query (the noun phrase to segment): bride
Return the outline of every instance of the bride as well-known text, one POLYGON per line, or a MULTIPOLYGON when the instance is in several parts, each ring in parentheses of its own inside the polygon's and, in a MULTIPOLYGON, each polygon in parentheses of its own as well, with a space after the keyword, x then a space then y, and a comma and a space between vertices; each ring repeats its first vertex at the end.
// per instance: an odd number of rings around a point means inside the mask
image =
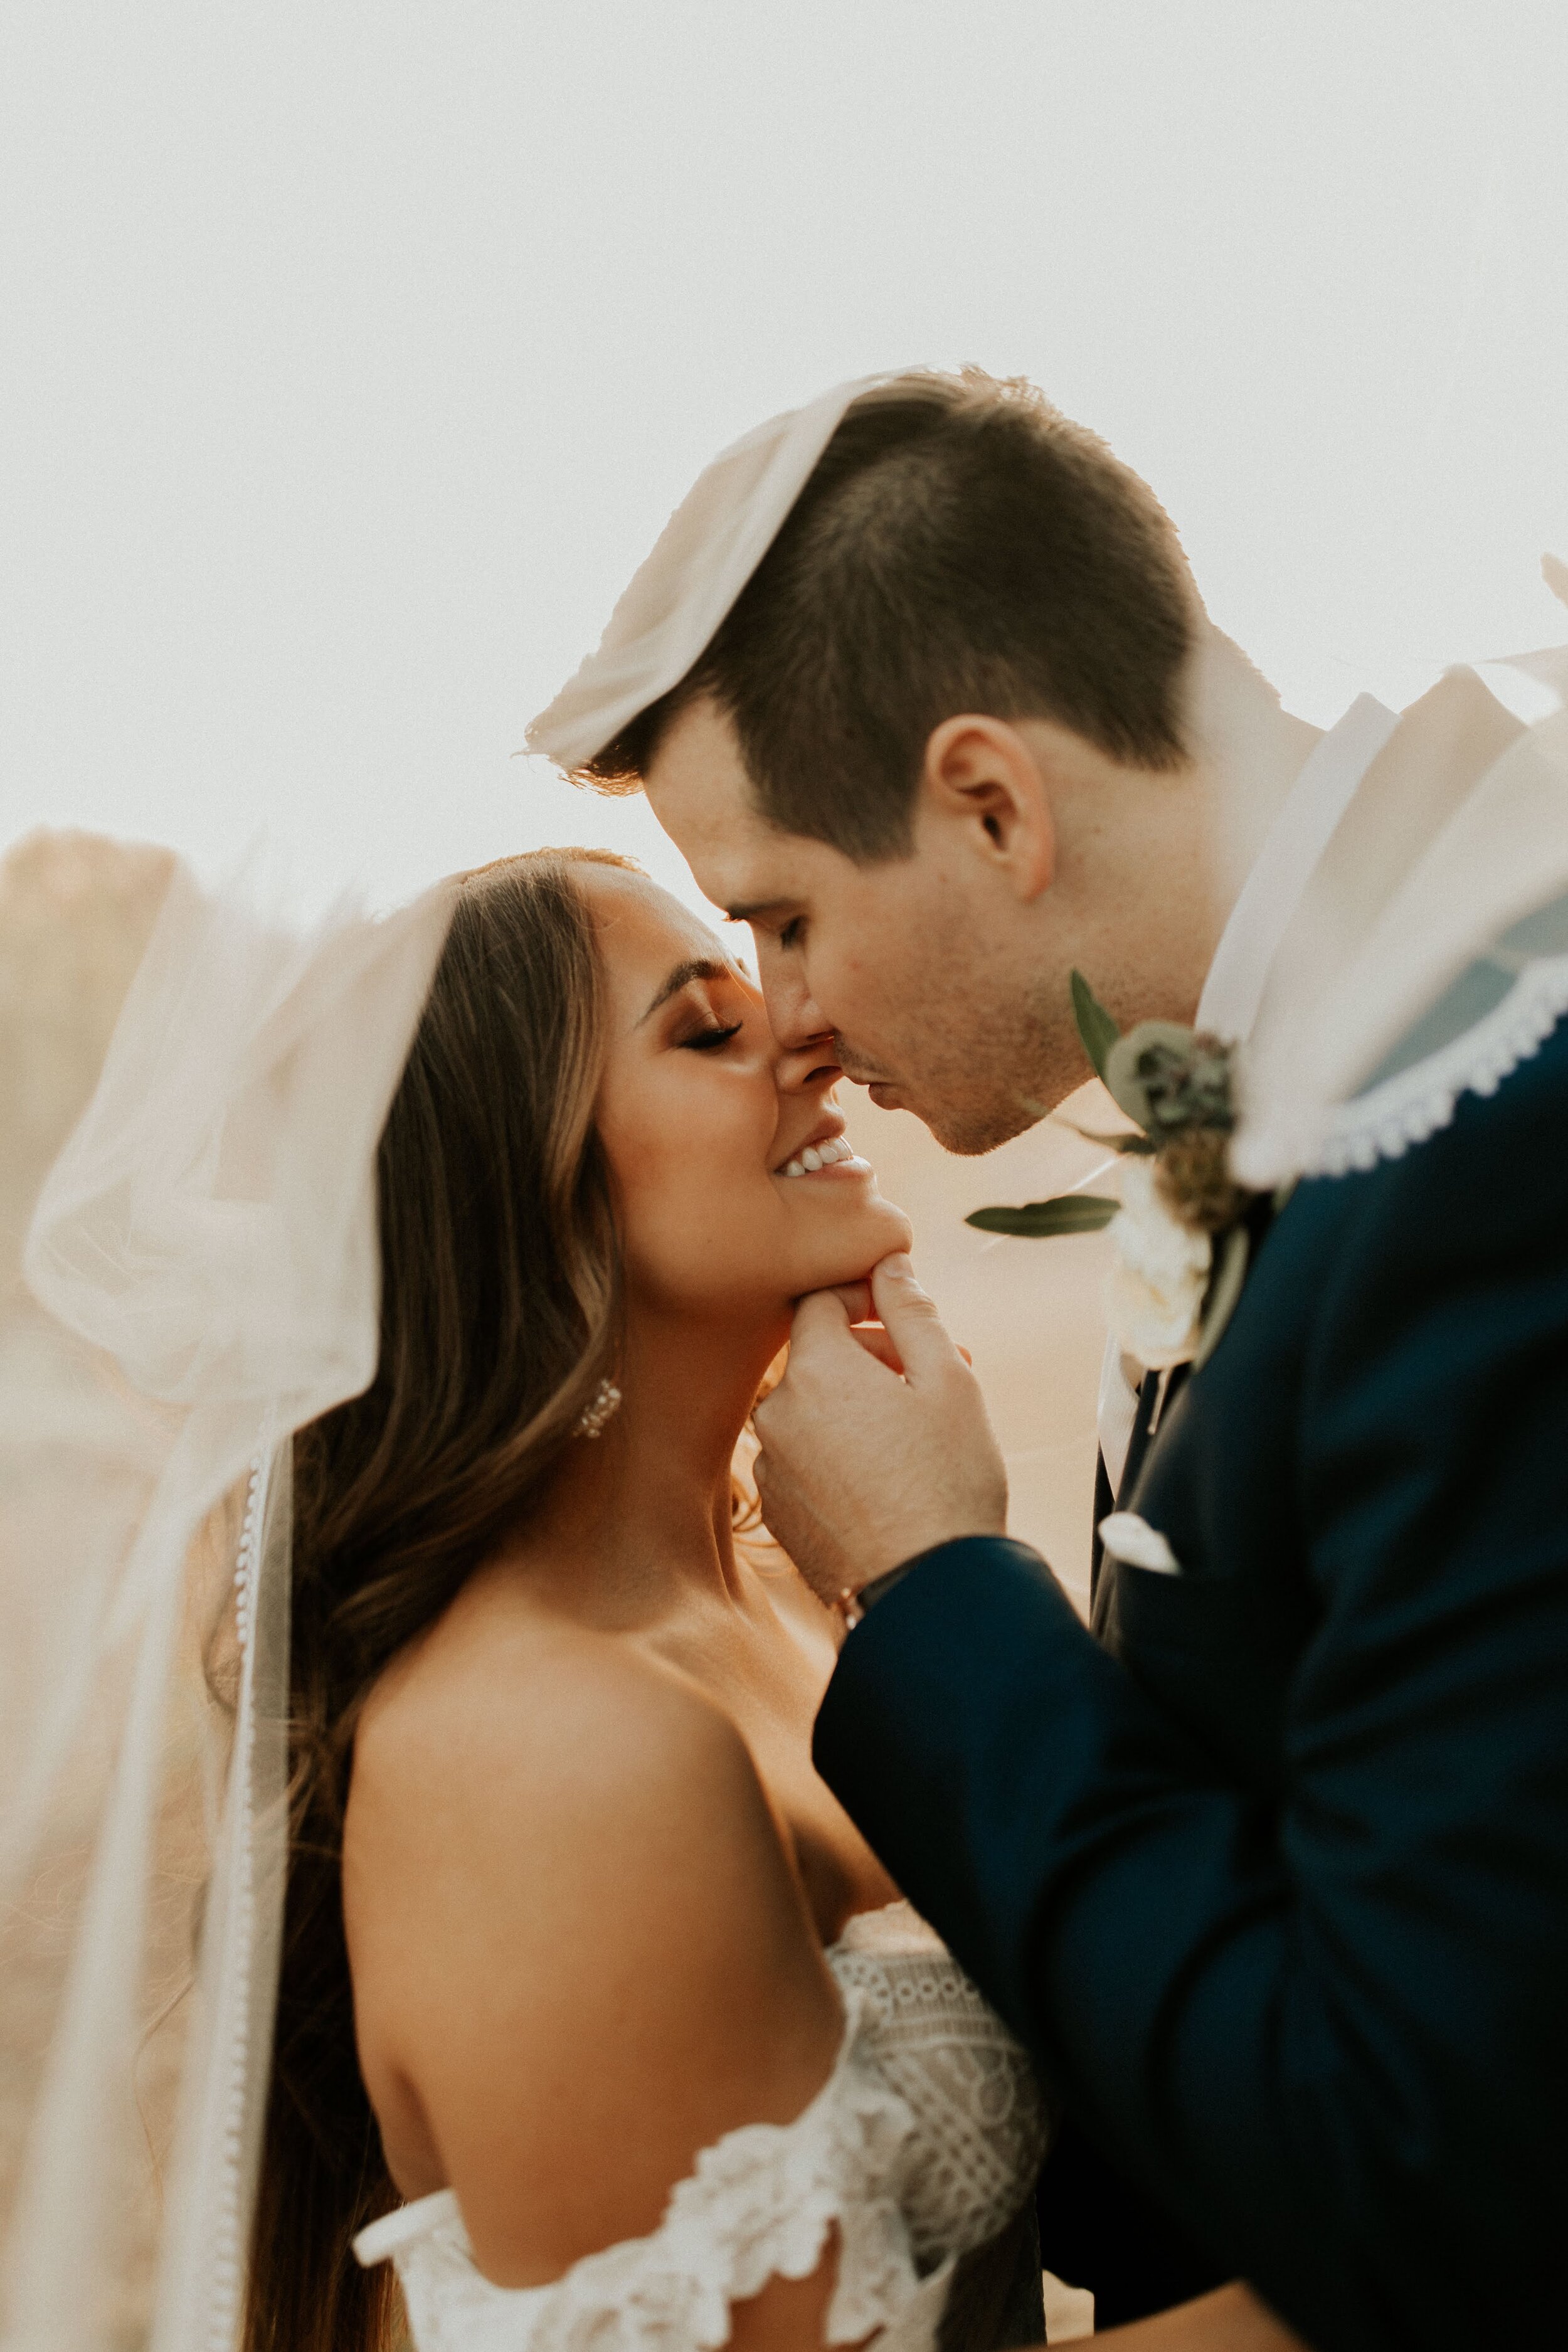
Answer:
POLYGON ((584 853, 542 853, 467 877, 378 1154, 383 1336, 374 1381, 295 1438, 290 1856, 275 2055, 251 2263, 251 2344, 350 2347, 385 2340, 387 2257, 400 2273, 418 2346, 630 2343, 760 2347, 858 2341, 890 2323, 928 2342, 963 2255, 947 2325, 977 2347, 1044 2336, 1030 2197, 1045 2132, 1025 2058, 913 1915, 810 1764, 811 1723, 835 1660, 835 1624, 786 1568, 767 1574, 734 1539, 731 1458, 801 1292, 854 1281, 910 1234, 843 1139, 830 1052, 780 1050, 755 991, 698 922, 633 869, 584 853))
MULTIPOLYGON (((842 1633, 775 1553, 751 1552, 732 1498, 731 1457, 801 1292, 858 1283, 910 1230, 844 1142, 828 1055, 779 1048, 756 992, 704 929, 621 860, 560 850, 500 861, 381 923, 335 912, 308 939, 175 876, 89 1108, 39 1194, 25 1263, 41 1322, 0 1363, 7 1402, 49 1439, 1 1595, 13 1704, 0 1804, 0 1925, 59 1990, 24 2008, 27 2065, 6 2075, 27 2143, 7 2216, 0 2334, 7 2344, 145 2342, 153 2352, 381 2352, 396 2336, 395 2274, 419 2352, 798 2352, 874 2341, 887 2352, 986 2352, 1045 2336, 1032 2198, 1047 2120, 1025 2053, 899 1893, 811 1768, 812 1721, 842 1633), (208 1855, 195 1980, 174 2000, 163 1969, 203 1821, 208 1855), (188 1710, 202 1684, 185 1634, 205 1622, 233 1637, 202 1744, 188 1710), (171 2129, 153 2147, 143 2100, 162 2084, 171 2129), (179 2032, 179 2064, 143 2065, 156 2035, 179 2032)), ((1230 2292, 1118 2333, 1123 2352, 1259 2352, 1284 2340, 1230 2292)))

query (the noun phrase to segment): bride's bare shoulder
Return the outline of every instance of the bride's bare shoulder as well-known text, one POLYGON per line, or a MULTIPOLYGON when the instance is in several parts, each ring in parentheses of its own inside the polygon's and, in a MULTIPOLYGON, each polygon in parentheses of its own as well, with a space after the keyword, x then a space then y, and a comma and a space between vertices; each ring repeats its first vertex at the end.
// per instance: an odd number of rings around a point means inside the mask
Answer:
POLYGON ((462 1602, 390 1667, 370 1696, 355 1738, 350 1822, 358 1844, 373 1844, 393 1862, 393 1851, 413 1851, 435 1837, 447 1852, 485 1847, 505 1815, 505 1834, 552 1845, 565 1826, 606 1812, 604 1833, 613 1837, 632 1792, 668 1794, 691 1780, 745 1819, 752 1815, 754 1775, 745 1746, 722 1708, 635 1643, 494 1594, 469 1607, 462 1602))
POLYGON ((676 1675, 610 1637, 552 1622, 512 1622, 502 1614, 446 1656, 435 1650, 395 1671, 366 1713, 356 1748, 344 1850, 344 1895, 362 2058, 374 2097, 406 2098, 425 2120, 489 2273, 517 2284, 552 2276, 584 2252, 656 2227, 669 2189, 702 2147, 749 2120, 789 2120, 823 2080, 841 2027, 837 2000, 788 1853, 744 1743, 726 1716, 676 1675))
POLYGON ((579 1900, 602 1872, 624 1886, 662 1826, 677 1836, 700 1829, 709 1843, 777 1846, 777 1833, 748 1752, 729 1717, 690 1684, 629 1643, 558 1619, 504 1608, 477 1611, 453 1630, 441 1626, 386 1674, 369 1699, 356 1737, 345 1837, 345 1892, 353 1916, 403 1907, 405 1885, 465 1886, 471 1901, 503 1918, 521 1876, 527 1875, 529 1920, 535 1921, 572 1885, 579 1900))
POLYGON ((656 1761, 665 1772, 710 1769, 735 1737, 727 1717, 695 1688, 631 1644, 555 1616, 503 1603, 453 1612, 386 1670, 366 1702, 355 1738, 352 1805, 360 1827, 401 1842, 450 1811, 469 1825, 472 1795, 482 1787, 493 1805, 510 1801, 542 1832, 556 1804, 589 1804, 604 1783, 656 1761))

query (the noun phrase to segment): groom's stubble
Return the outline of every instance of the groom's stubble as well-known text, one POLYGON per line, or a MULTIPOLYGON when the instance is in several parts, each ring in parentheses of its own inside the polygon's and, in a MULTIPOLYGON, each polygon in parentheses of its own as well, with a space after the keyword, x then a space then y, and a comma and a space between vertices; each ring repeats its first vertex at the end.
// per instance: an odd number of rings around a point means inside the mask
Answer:
POLYGON ((1185 671, 1207 623, 1175 530, 1146 484, 1032 388, 967 372, 961 379, 915 374, 850 407, 698 659, 598 749, 580 772, 612 793, 642 788, 710 898, 753 926, 772 1021, 789 1050, 837 1037, 844 1066, 881 1101, 905 1105, 952 1151, 981 1153, 1022 1130, 1089 1076, 1069 1012, 1069 972, 1079 967, 1120 1020, 1192 1018, 1218 928, 1200 729, 1185 724, 1185 671))
POLYGON ((936 1024, 952 1018, 952 1006, 944 1000, 925 1029, 923 1064, 917 1077, 901 1082, 841 1032, 834 1033, 836 1055, 848 1080, 868 1089, 879 1108, 909 1110, 922 1121, 944 1150, 957 1156, 980 1156, 992 1150, 1037 1122, 1079 1087, 1087 1074, 1082 1068, 1055 1069, 1041 1053, 1038 1030, 1030 1026, 1010 1042, 1002 1026, 993 1026, 985 1034, 985 1047, 944 1054, 945 1032, 936 1024), (1031 1081, 1027 1074, 1033 1066, 1042 1073, 1031 1081))
POLYGON ((890 1066, 846 1029, 834 1031, 837 1058, 850 1081, 868 1087, 880 1108, 907 1109, 921 1118, 945 1150, 962 1157, 986 1154, 1039 1120, 1081 1085, 1089 1072, 1054 975, 1042 975, 1020 986, 996 969, 984 946, 961 921, 944 930, 925 931, 895 991, 906 1044, 890 1066))
MULTIPOLYGON (((713 902, 754 927, 759 968, 775 1034, 792 1050, 831 1036, 840 1066, 882 1107, 909 1108, 950 1152, 983 1154, 1034 1124, 1090 1076, 1071 1015, 1068 979, 1086 935, 1070 919, 1058 922, 1048 903, 1021 914, 1004 891, 988 898, 969 869, 931 856, 917 835, 908 856, 859 863, 827 844, 772 825, 757 808, 732 727, 710 703, 697 703, 673 719, 650 766, 646 786, 655 813, 713 902)), ((1154 976, 1140 974, 1137 940, 1121 938, 1107 993, 1142 999, 1154 976)))

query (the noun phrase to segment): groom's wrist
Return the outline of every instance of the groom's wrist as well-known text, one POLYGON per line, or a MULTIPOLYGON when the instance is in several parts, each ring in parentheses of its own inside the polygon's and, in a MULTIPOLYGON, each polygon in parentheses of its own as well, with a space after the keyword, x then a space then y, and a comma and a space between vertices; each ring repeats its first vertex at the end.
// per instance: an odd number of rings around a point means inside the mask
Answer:
POLYGON ((846 1596, 845 1615, 851 1627, 858 1623, 878 1601, 889 1593, 909 1574, 922 1554, 877 1576, 857 1591, 846 1596))
POLYGON ((868 1611, 921 1567, 941 1555, 966 1552, 972 1545, 1001 1545, 1009 1550, 1026 1551, 1032 1559, 1039 1558, 1029 1547, 1020 1545, 1003 1532, 982 1530, 971 1534, 942 1538, 906 1559, 889 1570, 879 1573, 862 1587, 843 1596, 843 1611, 851 1627, 859 1623, 868 1611))

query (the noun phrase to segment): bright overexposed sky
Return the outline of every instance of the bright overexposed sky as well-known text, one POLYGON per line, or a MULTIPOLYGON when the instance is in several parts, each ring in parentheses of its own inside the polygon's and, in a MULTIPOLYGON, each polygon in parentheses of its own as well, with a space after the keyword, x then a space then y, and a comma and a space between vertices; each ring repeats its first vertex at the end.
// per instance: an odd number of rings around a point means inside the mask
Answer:
POLYGON ((699 466, 750 423, 840 378, 918 361, 1030 374, 1149 478, 1180 525, 1211 609, 1310 718, 1331 720, 1362 687, 1406 700, 1447 660, 1506 653, 1568 634, 1537 572, 1542 550, 1568 546, 1568 8, 1552 0, 468 0, 10 1, 0 24, 0 845, 39 823, 92 824, 224 862, 263 830, 296 860, 395 897, 454 866, 550 837, 651 844, 642 804, 586 803, 516 751, 527 720, 595 639, 616 595, 699 466))

